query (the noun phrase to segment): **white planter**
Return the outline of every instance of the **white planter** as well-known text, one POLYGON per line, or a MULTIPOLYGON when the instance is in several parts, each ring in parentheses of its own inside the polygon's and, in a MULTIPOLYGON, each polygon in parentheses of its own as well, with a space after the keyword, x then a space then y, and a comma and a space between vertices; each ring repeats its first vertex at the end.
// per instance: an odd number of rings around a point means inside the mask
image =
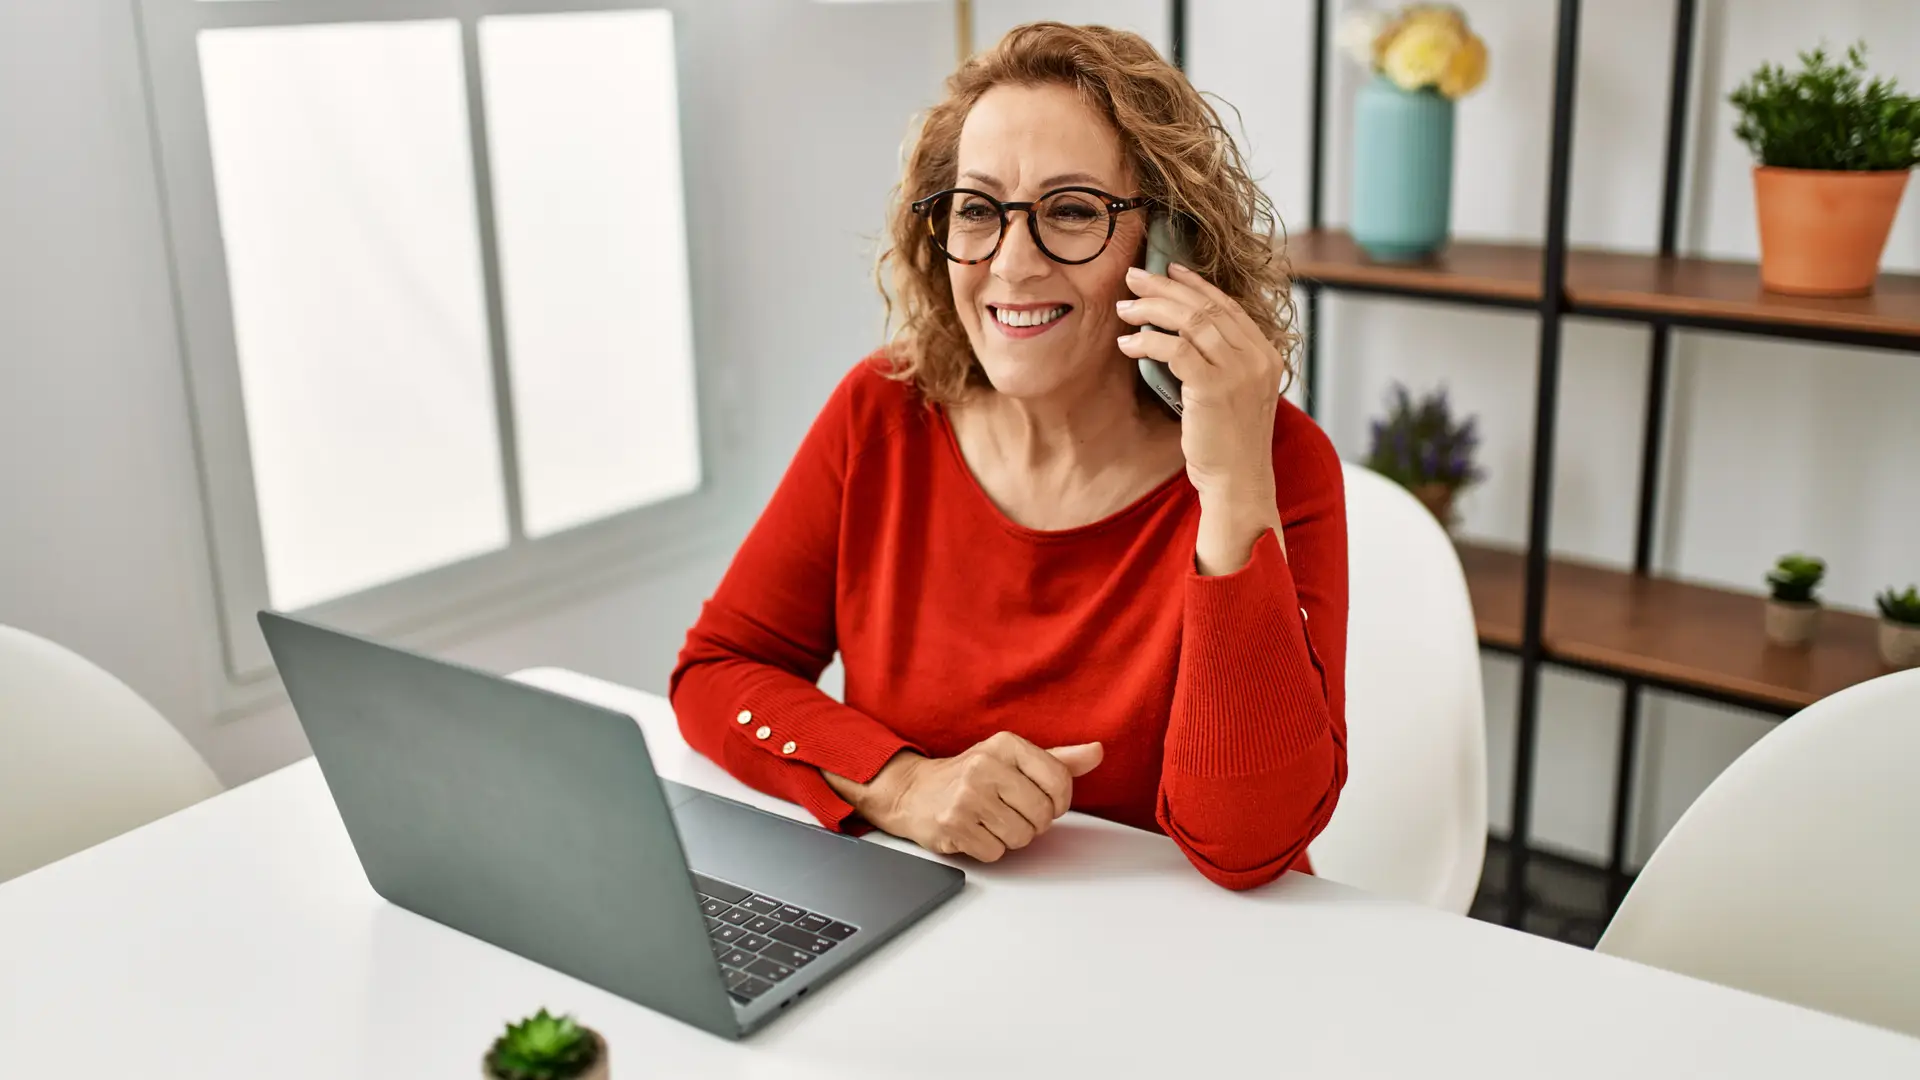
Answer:
POLYGON ((1920 625, 1904 624, 1882 619, 1879 628, 1879 650, 1882 660, 1890 667, 1899 669, 1920 667, 1920 625))
POLYGON ((1765 610, 1765 624, 1767 637, 1776 644, 1793 647, 1805 645, 1814 636, 1821 607, 1817 602, 1785 602, 1768 599, 1765 610))

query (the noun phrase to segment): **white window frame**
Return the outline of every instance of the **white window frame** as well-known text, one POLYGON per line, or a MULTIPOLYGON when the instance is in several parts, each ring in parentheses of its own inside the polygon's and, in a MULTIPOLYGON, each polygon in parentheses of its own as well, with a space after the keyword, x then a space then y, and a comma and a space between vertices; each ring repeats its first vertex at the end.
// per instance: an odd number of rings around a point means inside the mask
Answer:
MULTIPOLYGON (((701 480, 696 491, 538 538, 529 538, 524 528, 478 32, 479 21, 491 16, 665 9, 674 15, 677 78, 693 68, 685 46, 686 3, 605 0, 132 0, 137 7, 157 168, 160 176, 182 363, 187 378, 226 675, 219 708, 227 716, 249 713, 284 698, 256 618, 269 604, 265 554, 255 490, 197 43, 201 31, 239 27, 458 20, 461 33, 469 140, 495 407, 509 535, 506 547, 306 608, 299 614, 350 631, 415 645, 443 642, 604 582, 684 560, 726 533, 730 522, 714 490, 743 471, 715 435, 730 426, 716 406, 724 377, 702 358, 703 323, 695 285, 693 347, 701 480)), ((697 284, 700 259, 693 223, 700 217, 701 192, 684 178, 688 160, 685 95, 681 95, 682 186, 688 236, 689 281, 697 284)))

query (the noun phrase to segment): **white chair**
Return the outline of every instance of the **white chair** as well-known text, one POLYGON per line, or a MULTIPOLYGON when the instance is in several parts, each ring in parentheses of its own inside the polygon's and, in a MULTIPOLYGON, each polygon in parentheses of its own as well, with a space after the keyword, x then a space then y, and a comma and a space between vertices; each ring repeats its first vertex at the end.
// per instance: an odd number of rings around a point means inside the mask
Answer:
POLYGON ((217 793, 222 788, 203 760, 152 706, 118 679, 70 650, 20 630, 0 625, 0 881, 76 852, 217 793))
POLYGON ((1458 914, 1466 914, 1478 889, 1487 839, 1486 744, 1481 662, 1474 613, 1459 558, 1445 530, 1410 492, 1364 467, 1344 466, 1349 555, 1349 609, 1346 671, 1349 777, 1334 815, 1308 852, 1316 875, 1458 914))
POLYGON ((1920 782, 1920 669, 1876 678, 1820 700, 1774 728, 1715 779, 1676 823, 1640 874, 1597 946, 1598 951, 1842 1016, 1920 1036, 1920 782))

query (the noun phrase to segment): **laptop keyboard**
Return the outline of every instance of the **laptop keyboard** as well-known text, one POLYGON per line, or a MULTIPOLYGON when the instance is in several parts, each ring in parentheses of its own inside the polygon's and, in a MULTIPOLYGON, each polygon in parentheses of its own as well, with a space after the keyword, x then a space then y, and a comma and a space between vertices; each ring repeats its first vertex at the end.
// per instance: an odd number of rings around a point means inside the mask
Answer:
POLYGON ((814 912, 761 893, 695 873, 693 877, 713 949, 731 995, 743 1004, 753 1001, 809 963, 855 935, 859 928, 822 913, 814 912))

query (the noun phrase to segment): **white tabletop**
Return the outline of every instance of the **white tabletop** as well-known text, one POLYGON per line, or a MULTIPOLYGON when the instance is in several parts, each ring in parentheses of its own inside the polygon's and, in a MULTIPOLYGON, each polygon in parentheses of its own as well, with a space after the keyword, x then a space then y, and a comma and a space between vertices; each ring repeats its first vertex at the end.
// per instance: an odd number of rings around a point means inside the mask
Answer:
MULTIPOLYGON (((571 1012, 609 1038, 616 1080, 645 1077, 1206 1076, 1388 1077, 1920 1076, 1920 1041, 1487 925, 1382 899, 1297 873, 1255 893, 1232 894, 1202 880, 1167 839, 1075 814, 1001 865, 965 864, 970 883, 955 900, 747 1042, 728 1043, 391 906, 369 889, 316 766, 308 760, 0 887, 0 1072, 15 1077, 325 1080, 478 1076, 478 1059, 504 1020, 544 1007, 571 1012)), ((641 721, 663 775, 797 817, 797 809, 751 793, 684 746, 664 700, 563 671, 523 672, 523 680, 618 708, 641 721)))

